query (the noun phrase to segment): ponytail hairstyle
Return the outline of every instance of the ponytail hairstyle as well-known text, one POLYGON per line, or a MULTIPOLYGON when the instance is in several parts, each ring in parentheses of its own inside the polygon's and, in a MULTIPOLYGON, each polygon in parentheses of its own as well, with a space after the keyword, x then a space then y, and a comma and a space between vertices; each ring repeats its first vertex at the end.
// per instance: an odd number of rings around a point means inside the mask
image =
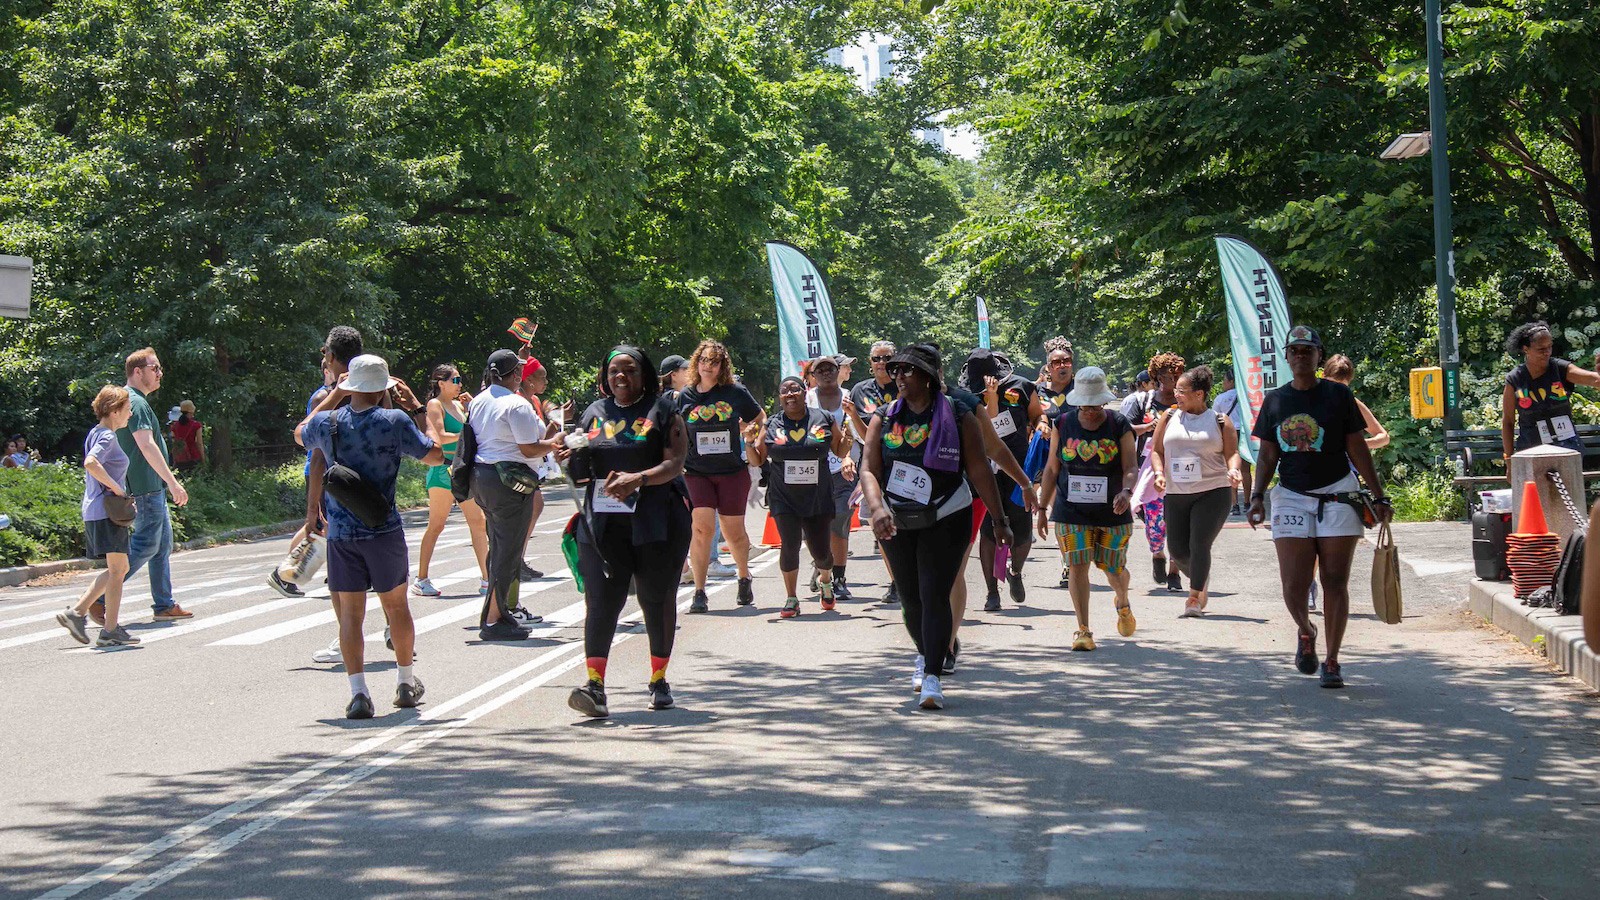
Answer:
POLYGON ((424 400, 424 404, 438 397, 440 392, 440 384, 444 379, 461 374, 453 364, 445 363, 435 367, 430 374, 428 388, 424 400))
POLYGON ((1180 376, 1180 380, 1186 380, 1190 385, 1192 390, 1196 390, 1209 397, 1214 379, 1213 373, 1209 366, 1202 364, 1186 371, 1180 376))

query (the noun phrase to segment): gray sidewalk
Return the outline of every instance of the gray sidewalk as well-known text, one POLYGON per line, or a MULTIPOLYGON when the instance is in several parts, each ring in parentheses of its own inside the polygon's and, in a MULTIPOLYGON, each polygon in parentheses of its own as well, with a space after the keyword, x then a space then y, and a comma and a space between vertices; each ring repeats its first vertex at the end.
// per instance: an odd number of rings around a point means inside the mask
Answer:
POLYGON ((1515 598, 1511 583, 1475 580, 1470 587, 1470 609, 1487 622, 1511 634, 1545 657, 1556 667, 1582 681, 1591 689, 1600 690, 1600 656, 1584 638, 1581 617, 1559 615, 1548 609, 1532 609, 1515 598))

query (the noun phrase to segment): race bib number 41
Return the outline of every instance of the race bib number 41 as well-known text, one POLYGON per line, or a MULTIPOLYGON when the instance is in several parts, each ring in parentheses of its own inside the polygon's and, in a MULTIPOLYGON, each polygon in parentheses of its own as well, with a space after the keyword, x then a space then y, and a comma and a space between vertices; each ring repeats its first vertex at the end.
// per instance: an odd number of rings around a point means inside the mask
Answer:
POLYGON ((900 461, 895 461, 889 474, 887 489, 890 493, 915 503, 928 504, 931 500, 932 483, 930 475, 920 467, 900 461))
POLYGON ((718 431, 701 432, 696 435, 696 450, 698 455, 705 456, 733 453, 731 431, 720 430, 718 431))
POLYGON ((1575 426, 1570 416, 1563 415, 1547 420, 1539 420, 1536 424, 1540 436, 1541 442, 1546 444, 1570 440, 1576 437, 1576 431, 1575 426))

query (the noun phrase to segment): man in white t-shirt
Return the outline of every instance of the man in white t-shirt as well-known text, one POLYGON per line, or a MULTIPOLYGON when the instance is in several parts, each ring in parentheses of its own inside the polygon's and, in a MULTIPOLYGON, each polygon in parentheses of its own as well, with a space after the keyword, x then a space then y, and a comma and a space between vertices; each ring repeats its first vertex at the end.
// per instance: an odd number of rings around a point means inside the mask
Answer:
MULTIPOLYGON (((485 514, 488 537, 488 565, 490 585, 480 619, 480 640, 524 640, 530 633, 513 618, 512 609, 516 607, 523 548, 533 513, 533 503, 539 480, 532 467, 556 448, 556 440, 546 440, 546 427, 526 398, 518 392, 524 364, 512 350, 497 350, 488 358, 489 385, 469 402, 468 423, 477 445, 471 482, 471 495, 485 514)), ((540 617, 524 614, 523 623, 534 624, 540 617)))

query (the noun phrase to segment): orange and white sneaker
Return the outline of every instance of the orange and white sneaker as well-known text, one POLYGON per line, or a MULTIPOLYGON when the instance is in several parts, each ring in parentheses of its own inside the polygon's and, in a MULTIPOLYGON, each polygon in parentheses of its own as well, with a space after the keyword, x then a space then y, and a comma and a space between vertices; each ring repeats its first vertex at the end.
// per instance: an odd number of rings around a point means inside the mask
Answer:
POLYGON ((1071 649, 1074 651, 1092 651, 1096 649, 1096 645, 1091 631, 1084 629, 1079 629, 1075 633, 1071 649))

